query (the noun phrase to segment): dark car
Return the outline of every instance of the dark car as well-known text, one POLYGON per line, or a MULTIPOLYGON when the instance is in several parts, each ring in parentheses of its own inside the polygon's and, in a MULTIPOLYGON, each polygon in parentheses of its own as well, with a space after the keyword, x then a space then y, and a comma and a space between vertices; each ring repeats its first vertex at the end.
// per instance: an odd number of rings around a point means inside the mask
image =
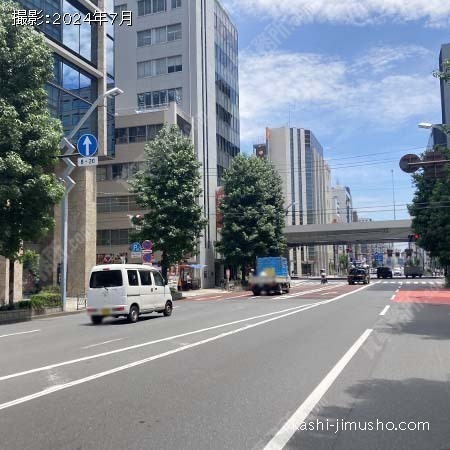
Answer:
POLYGON ((382 279, 391 278, 392 280, 393 276, 393 273, 391 268, 387 267, 378 267, 377 270, 377 278, 384 278, 382 279))
POLYGON ((370 282, 370 275, 369 270, 363 269, 365 268, 354 268, 349 271, 348 277, 347 277, 349 285, 352 285, 358 283, 369 284, 370 282))

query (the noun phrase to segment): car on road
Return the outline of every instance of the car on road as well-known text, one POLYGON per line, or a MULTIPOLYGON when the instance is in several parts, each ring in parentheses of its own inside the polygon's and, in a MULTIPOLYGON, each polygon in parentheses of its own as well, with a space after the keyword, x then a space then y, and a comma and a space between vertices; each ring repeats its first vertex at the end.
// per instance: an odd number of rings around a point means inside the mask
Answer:
POLYGON ((402 276, 403 274, 401 267, 394 267, 393 271, 393 275, 396 276, 402 276))
POLYGON ((389 267, 378 267, 377 270, 377 278, 384 278, 382 279, 391 278, 392 280, 393 276, 393 272, 391 268, 389 267))
POLYGON ((105 317, 111 317, 118 318, 122 316, 126 317, 131 324, 137 322, 140 315, 155 312, 162 313, 166 316, 171 316, 173 307, 171 292, 161 274, 155 269, 147 266, 127 264, 96 265, 92 270, 90 276, 89 288, 87 294, 87 311, 93 324, 101 324, 105 317))
POLYGON ((357 283, 369 284, 370 282, 370 273, 368 269, 360 268, 352 268, 350 270, 347 278, 349 285, 353 285, 357 283))

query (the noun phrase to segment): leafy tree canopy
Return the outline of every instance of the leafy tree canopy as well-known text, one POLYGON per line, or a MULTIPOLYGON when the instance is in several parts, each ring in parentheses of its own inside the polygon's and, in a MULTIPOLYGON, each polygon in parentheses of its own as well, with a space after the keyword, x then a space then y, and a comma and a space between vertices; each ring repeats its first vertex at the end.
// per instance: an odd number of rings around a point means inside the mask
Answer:
MULTIPOLYGON (((422 171, 413 176, 416 192, 413 200, 413 204, 409 207, 409 211, 413 219, 413 228, 419 236, 418 245, 428 251, 433 257, 437 257, 443 265, 450 265, 450 163, 445 166, 445 173, 443 177, 436 178, 433 174, 422 171)), ((445 159, 450 159, 450 150, 440 147, 436 150, 445 155, 445 159)))
POLYGON ((0 5, 0 230, 0 254, 12 260, 19 258, 22 241, 36 240, 46 233, 54 224, 52 208, 62 197, 64 189, 54 174, 62 131, 60 122, 50 117, 47 106, 47 97, 44 86, 52 77, 52 55, 41 34, 35 32, 32 27, 13 25, 12 15, 14 9, 20 9, 20 5, 4 0, 0 5))
POLYGON ((137 196, 137 204, 149 210, 141 219, 134 218, 134 223, 142 228, 135 237, 143 240, 148 239, 152 241, 154 250, 162 252, 162 263, 164 276, 169 265, 183 260, 196 253, 198 241, 207 222, 203 217, 202 208, 199 204, 199 199, 201 192, 200 164, 197 160, 193 146, 189 139, 182 136, 179 129, 176 125, 165 125, 156 138, 146 146, 146 169, 138 173, 132 183, 132 190, 137 196))
POLYGON ((235 157, 230 168, 225 172, 224 181, 224 196, 220 205, 220 211, 223 217, 222 240, 217 243, 218 250, 224 257, 227 263, 240 266, 253 265, 257 257, 274 256, 283 255, 286 249, 286 242, 283 232, 285 224, 284 199, 282 188, 282 181, 273 164, 265 159, 250 156, 240 155, 235 157))

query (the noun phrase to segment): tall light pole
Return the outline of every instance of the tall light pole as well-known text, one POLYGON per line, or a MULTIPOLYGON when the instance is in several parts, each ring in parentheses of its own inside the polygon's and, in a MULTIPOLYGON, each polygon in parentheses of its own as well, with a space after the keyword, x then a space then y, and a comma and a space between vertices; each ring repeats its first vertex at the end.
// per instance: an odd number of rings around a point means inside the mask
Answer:
POLYGON ((61 156, 67 167, 61 178, 66 187, 64 196, 61 202, 61 248, 62 258, 60 272, 61 279, 60 282, 62 305, 63 311, 66 311, 67 297, 67 263, 68 257, 67 253, 68 235, 68 196, 76 183, 70 176, 76 166, 70 158, 74 153, 75 148, 70 141, 81 128, 102 101, 107 97, 112 98, 118 96, 124 92, 116 86, 98 97, 95 101, 82 117, 76 126, 72 130, 68 136, 63 138, 60 144, 61 150, 65 150, 64 154, 61 156))

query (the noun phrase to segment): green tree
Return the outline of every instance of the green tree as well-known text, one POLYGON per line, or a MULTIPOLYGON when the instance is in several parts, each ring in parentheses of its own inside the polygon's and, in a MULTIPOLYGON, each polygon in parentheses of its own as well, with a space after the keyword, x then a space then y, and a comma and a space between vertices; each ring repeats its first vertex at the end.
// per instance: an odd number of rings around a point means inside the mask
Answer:
POLYGON ((10 260, 9 303, 13 304, 14 268, 14 261, 20 259, 23 241, 36 240, 45 235, 54 224, 52 208, 63 196, 64 190, 54 174, 62 131, 60 122, 50 117, 47 105, 47 97, 44 86, 52 77, 53 59, 42 35, 35 32, 32 26, 13 26, 13 10, 22 8, 13 2, 0 2, 0 230, 0 254, 10 260))
POLYGON ((249 266, 254 266, 256 257, 276 256, 283 255, 286 249, 286 242, 283 232, 285 224, 284 198, 282 190, 282 181, 273 164, 265 159, 250 156, 240 155, 235 157, 230 168, 224 174, 224 197, 221 202, 219 210, 223 217, 222 240, 217 243, 217 249, 224 257, 227 264, 240 266, 244 269, 249 266))
MULTIPOLYGON (((409 206, 409 211, 413 219, 413 227, 415 231, 419 236, 418 245, 430 253, 432 257, 437 257, 443 265, 450 266, 450 164, 447 164, 442 177, 436 177, 431 173, 424 171, 419 172, 413 176, 413 180, 416 190, 412 205, 409 206)), ((446 159, 450 159, 450 150, 442 147, 438 147, 435 149, 444 155, 446 159)))
POLYGON ((433 76, 445 82, 450 82, 450 60, 445 60, 442 62, 442 66, 440 69, 433 72, 433 76))
POLYGON ((133 218, 134 224, 140 227, 140 231, 135 234, 135 238, 152 240, 154 250, 163 252, 161 262, 163 275, 166 279, 169 266, 185 259, 197 252, 197 243, 207 222, 203 217, 202 208, 199 204, 199 199, 201 192, 200 164, 197 160, 193 146, 189 139, 182 136, 179 128, 175 125, 170 126, 166 125, 154 140, 147 145, 145 150, 146 158, 146 168, 137 174, 135 178, 131 183, 131 191, 137 195, 137 203, 150 211, 140 218, 133 218))
POLYGON ((339 267, 344 270, 348 270, 348 255, 344 253, 339 255, 339 267))
MULTIPOLYGON (((450 264, 450 164, 447 163, 443 172, 442 176, 436 177, 429 171, 424 170, 414 175, 413 180, 416 190, 412 205, 409 206, 409 211, 413 219, 413 227, 415 231, 420 237, 418 241, 418 245, 430 253, 432 257, 439 258, 440 264, 448 267, 450 264)), ((450 83, 450 60, 444 60, 439 70, 433 71, 433 76, 439 79, 444 83, 450 83)), ((442 146, 435 146, 434 150, 444 155, 445 159, 450 159, 450 150, 442 146)), ((450 127, 444 124, 438 128, 445 134, 450 135, 450 127)), ((450 283, 450 275, 447 281, 450 283)))

